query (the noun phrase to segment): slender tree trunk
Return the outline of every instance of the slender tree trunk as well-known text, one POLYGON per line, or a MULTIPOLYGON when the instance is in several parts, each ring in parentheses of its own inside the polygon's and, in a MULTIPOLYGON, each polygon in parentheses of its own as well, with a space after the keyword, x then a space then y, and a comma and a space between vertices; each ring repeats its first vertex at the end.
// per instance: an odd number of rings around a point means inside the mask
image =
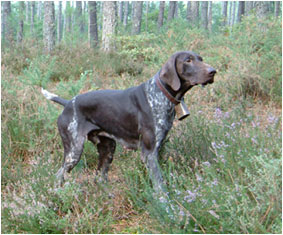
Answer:
POLYGON ((145 23, 146 25, 145 28, 146 33, 148 30, 148 19, 149 5, 149 1, 146 1, 146 14, 145 18, 146 16, 145 23))
POLYGON ((114 41, 112 37, 115 35, 116 21, 115 7, 116 3, 115 1, 105 1, 103 5, 103 20, 102 39, 102 50, 103 50, 106 52, 114 51, 115 47, 114 41))
POLYGON ((20 3, 19 24, 19 28, 17 38, 17 42, 20 43, 21 43, 23 39, 24 27, 24 17, 25 5, 24 1, 21 1, 20 3))
POLYGON ((2 7, 2 37, 4 42, 8 42, 12 40, 13 38, 11 24, 10 18, 11 14, 11 2, 9 1, 5 1, 1 3, 2 7))
POLYGON ((75 20, 77 27, 78 25, 79 32, 81 35, 84 31, 83 21, 82 14, 82 1, 76 1, 76 11, 75 20))
POLYGON ((168 18, 168 22, 170 22, 174 17, 176 5, 176 2, 174 1, 169 1, 169 5, 168 16, 167 20, 168 18))
POLYGON ((119 18, 120 22, 123 22, 123 13, 124 3, 122 0, 119 4, 119 18))
POLYGON ((57 32, 58 42, 60 42, 62 38, 62 30, 63 26, 62 22, 63 24, 62 19, 62 1, 59 1, 58 15, 57 26, 57 32))
POLYGON ((202 3, 201 1, 201 15, 202 21, 202 25, 206 30, 208 27, 208 20, 207 16, 208 8, 208 3, 207 1, 203 1, 202 3))
POLYGON ((66 2, 65 17, 65 32, 68 33, 66 34, 71 33, 72 29, 72 12, 71 8, 70 1, 68 1, 66 2))
POLYGON ((88 2, 89 20, 88 34, 89 40, 89 46, 93 48, 94 48, 97 46, 98 42, 98 38, 97 23, 97 5, 95 1, 90 1, 88 2))
POLYGON ((179 6, 178 5, 178 1, 175 2, 175 7, 174 18, 178 18, 179 14, 178 10, 179 6))
POLYGON ((40 20, 42 20, 42 8, 43 4, 42 1, 39 1, 38 4, 37 13, 39 21, 40 20))
POLYGON ((267 16, 269 12, 269 2, 263 1, 258 1, 256 2, 255 3, 256 13, 257 17, 262 18, 267 16))
POLYGON ((31 11, 31 2, 29 1, 27 1, 26 6, 26 21, 29 25, 30 21, 30 17, 31 13, 30 15, 31 11))
POLYGON ((44 45, 45 49, 49 54, 54 49, 55 43, 55 15, 54 2, 52 1, 48 1, 44 2, 44 18, 43 31, 44 45))
POLYGON ((233 1, 232 4, 233 9, 232 18, 232 25, 236 24, 235 23, 236 17, 236 1, 233 1))
POLYGON ((274 10, 275 17, 281 16, 280 15, 280 1, 276 1, 275 4, 275 12, 274 10))
POLYGON ((124 14, 123 23, 124 27, 126 27, 128 22, 129 7, 129 1, 125 1, 124 8, 124 14))
POLYGON ((159 9, 158 22, 158 30, 160 30, 163 25, 164 13, 165 5, 165 1, 160 1, 159 9))
POLYGON ((245 2, 243 1, 239 1, 238 13, 237 18, 237 22, 241 22, 242 16, 245 15, 245 2))
POLYGON ((138 1, 136 2, 135 2, 134 6, 135 6, 133 19, 132 32, 133 35, 139 34, 141 30, 142 13, 143 1, 138 1))
POLYGON ((34 24, 36 11, 35 6, 35 1, 34 1, 32 2, 31 3, 31 33, 33 36, 33 38, 35 33, 34 30, 34 24))
POLYGON ((209 1, 208 4, 208 29, 211 34, 212 32, 212 1, 209 1))
POLYGON ((253 1, 246 1, 245 4, 245 15, 249 15, 251 12, 251 11, 254 7, 253 1))
POLYGON ((191 5, 191 1, 188 1, 187 4, 187 13, 186 17, 189 23, 193 22, 192 21, 192 12, 191 5))
POLYGON ((229 2, 225 1, 221 3, 223 4, 222 7, 222 18, 223 16, 222 26, 226 26, 227 24, 227 13, 228 3, 229 2))
POLYGON ((199 14, 199 2, 197 1, 193 1, 192 0, 191 5, 192 21, 195 26, 198 26, 199 14))

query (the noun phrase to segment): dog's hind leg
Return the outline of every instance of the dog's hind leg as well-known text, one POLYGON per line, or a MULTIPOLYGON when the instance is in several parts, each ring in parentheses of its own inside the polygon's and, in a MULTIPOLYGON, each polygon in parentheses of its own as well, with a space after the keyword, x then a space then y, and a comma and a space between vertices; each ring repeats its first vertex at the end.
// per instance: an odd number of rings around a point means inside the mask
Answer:
POLYGON ((97 145, 98 152, 99 154, 99 161, 97 170, 96 174, 98 177, 101 173, 102 179, 102 180, 107 181, 109 168, 111 163, 112 163, 115 150, 116 146, 116 144, 115 140, 112 139, 104 136, 98 136, 99 140, 99 142, 97 145))
POLYGON ((68 125, 64 125, 65 123, 61 120, 65 118, 61 116, 60 116, 58 120, 58 127, 62 140, 64 148, 64 160, 62 166, 59 170, 56 175, 61 185, 63 184, 64 180, 64 175, 66 172, 68 173, 77 165, 80 160, 81 155, 83 151, 84 144, 86 137, 80 134, 77 127, 72 122, 68 125))

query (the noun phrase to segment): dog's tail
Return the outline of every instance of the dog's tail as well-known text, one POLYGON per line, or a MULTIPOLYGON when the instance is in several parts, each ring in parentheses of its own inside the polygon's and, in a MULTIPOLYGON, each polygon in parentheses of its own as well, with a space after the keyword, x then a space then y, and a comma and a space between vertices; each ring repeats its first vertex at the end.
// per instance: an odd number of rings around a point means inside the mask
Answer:
POLYGON ((69 101, 62 98, 57 95, 50 92, 42 88, 41 87, 41 91, 44 96, 48 99, 60 104, 64 106, 65 107, 69 101))

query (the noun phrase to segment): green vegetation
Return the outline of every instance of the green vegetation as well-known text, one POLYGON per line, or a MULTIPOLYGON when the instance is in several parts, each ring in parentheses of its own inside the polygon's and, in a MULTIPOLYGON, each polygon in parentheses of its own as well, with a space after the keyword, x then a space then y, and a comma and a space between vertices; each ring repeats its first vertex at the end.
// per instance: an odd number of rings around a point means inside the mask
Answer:
POLYGON ((208 36, 206 32, 195 28, 187 28, 182 20, 175 20, 165 33, 130 36, 117 36, 117 53, 107 54, 87 48, 86 42, 71 46, 62 42, 49 57, 43 54, 43 46, 27 40, 20 46, 11 47, 2 51, 2 117, 1 188, 2 192, 1 221, 2 233, 282 233, 282 132, 281 128, 282 70, 282 37, 281 19, 257 20, 251 15, 239 24, 208 36), (176 121, 161 151, 161 165, 167 182, 172 208, 169 212, 154 198, 150 180, 140 159, 140 152, 128 151, 118 146, 111 171, 108 184, 95 184, 93 180, 97 163, 97 152, 91 143, 87 143, 80 163, 71 173, 63 188, 56 187, 55 174, 62 161, 63 149, 55 121, 63 108, 46 100, 40 93, 40 86, 44 86, 54 93, 69 99, 76 94, 98 89, 122 89, 139 84, 154 75, 170 55, 179 50, 192 50, 198 53, 218 71, 214 83, 204 88, 194 87, 184 98, 192 115, 181 122, 176 121))

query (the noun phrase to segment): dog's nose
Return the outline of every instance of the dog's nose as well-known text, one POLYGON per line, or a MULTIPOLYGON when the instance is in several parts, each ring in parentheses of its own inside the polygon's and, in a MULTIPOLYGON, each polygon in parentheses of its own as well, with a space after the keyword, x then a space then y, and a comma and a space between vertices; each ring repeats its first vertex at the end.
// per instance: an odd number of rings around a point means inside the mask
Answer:
POLYGON ((213 76, 218 72, 212 67, 211 66, 208 70, 208 74, 209 76, 213 76))

